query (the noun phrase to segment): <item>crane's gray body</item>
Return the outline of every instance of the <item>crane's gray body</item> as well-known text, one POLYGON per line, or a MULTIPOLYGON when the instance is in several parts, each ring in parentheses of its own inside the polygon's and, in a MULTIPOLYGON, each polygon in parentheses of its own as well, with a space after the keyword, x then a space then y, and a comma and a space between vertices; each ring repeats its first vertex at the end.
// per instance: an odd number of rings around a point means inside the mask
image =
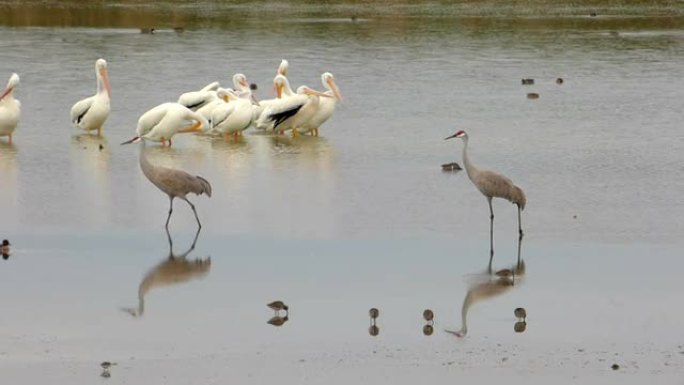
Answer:
POLYGON ((193 193, 197 195, 205 194, 211 198, 212 189, 210 183, 205 179, 199 176, 194 176, 184 171, 154 165, 149 162, 146 152, 145 139, 141 139, 141 146, 139 160, 141 169, 148 180, 158 188, 169 196, 170 202, 170 208, 168 217, 166 223, 167 228, 173 209, 173 198, 179 198, 187 202, 191 207, 194 213, 200 229, 201 225, 194 206, 185 196, 189 193, 193 193))

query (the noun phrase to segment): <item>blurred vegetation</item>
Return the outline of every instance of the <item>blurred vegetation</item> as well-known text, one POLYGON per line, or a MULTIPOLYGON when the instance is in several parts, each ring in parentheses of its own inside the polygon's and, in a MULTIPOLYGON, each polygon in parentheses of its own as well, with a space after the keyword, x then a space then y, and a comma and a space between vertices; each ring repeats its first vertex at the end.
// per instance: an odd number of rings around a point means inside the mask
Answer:
POLYGON ((303 19, 309 20, 362 22, 372 19, 376 28, 404 25, 409 29, 413 23, 425 23, 426 18, 439 23, 456 22, 460 28, 480 29, 493 28, 565 28, 572 29, 595 28, 599 29, 684 28, 684 0, 655 1, 639 0, 577 0, 573 1, 529 0, 525 1, 503 0, 410 1, 406 0, 386 1, 335 0, 331 1, 309 0, 272 1, 267 0, 211 1, 203 0, 192 2, 177 0, 147 1, 142 0, 88 1, 68 1, 0 0, 0 25, 11 26, 102 27, 123 28, 163 28, 180 27, 192 29, 218 28, 222 29, 233 28, 248 24, 286 22, 303 19))

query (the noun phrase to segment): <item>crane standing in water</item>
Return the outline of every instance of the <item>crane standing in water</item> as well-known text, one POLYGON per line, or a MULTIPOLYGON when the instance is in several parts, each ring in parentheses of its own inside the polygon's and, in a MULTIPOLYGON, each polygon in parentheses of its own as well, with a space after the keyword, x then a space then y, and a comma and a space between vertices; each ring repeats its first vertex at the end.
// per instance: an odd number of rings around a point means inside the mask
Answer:
POLYGON ((444 139, 460 138, 464 141, 463 156, 463 161, 467 173, 470 180, 487 199, 490 211, 490 267, 494 252, 493 247, 493 225, 494 215, 492 205, 492 198, 496 197, 505 199, 517 205, 518 211, 518 218, 519 242, 523 237, 523 231, 521 227, 521 210, 524 210, 526 203, 526 197, 522 189, 517 186, 508 178, 492 171, 478 169, 471 163, 467 153, 468 140, 468 136, 465 131, 461 130, 444 139))
POLYGON ((178 198, 187 202, 192 209, 200 229, 202 227, 194 205, 187 199, 186 195, 191 192, 197 195, 205 194, 211 198, 212 189, 210 183, 205 179, 199 176, 194 176, 184 171, 159 166, 155 166, 147 160, 145 141, 145 137, 137 137, 121 144, 127 144, 142 141, 140 150, 139 161, 143 173, 149 181, 169 196, 170 202, 170 207, 167 219, 165 225, 167 229, 173 209, 173 199, 178 198))

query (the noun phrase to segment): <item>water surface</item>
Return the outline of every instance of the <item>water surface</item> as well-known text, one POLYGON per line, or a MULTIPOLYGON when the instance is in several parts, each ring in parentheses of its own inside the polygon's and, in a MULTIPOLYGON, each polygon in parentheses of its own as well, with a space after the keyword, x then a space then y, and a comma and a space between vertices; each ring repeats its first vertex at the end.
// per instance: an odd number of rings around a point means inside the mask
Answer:
MULTIPOLYGON (((142 369, 157 366, 179 384, 186 378, 213 383, 227 377, 258 382, 275 379, 282 365, 300 365, 285 380, 314 383, 381 378, 407 383, 414 377, 450 378, 457 369, 487 379, 493 373, 538 373, 567 380, 571 375, 604 378, 614 360, 633 376, 672 375, 683 368, 681 325, 684 315, 676 305, 684 211, 678 192, 683 191, 681 120, 684 36, 680 2, 563 7, 533 2, 527 7, 499 8, 493 2, 384 7, 341 2, 328 7, 301 2, 261 14, 263 3, 146 6, 135 1, 94 8, 29 2, 1 4, 12 12, 0 16, 0 74, 20 73, 22 118, 12 146, 0 143, 0 234, 14 243, 10 258, 0 264, 0 287, 7 312, 0 313, 2 368, 20 383, 38 383, 57 376, 73 383, 92 383, 100 360, 118 360, 113 376, 161 382, 162 375, 142 369), (205 226, 185 264, 168 265, 169 246, 163 227, 169 201, 144 178, 137 165, 138 147, 117 145, 133 135, 137 118, 147 109, 215 80, 228 84, 233 73, 242 72, 259 85, 258 97, 270 98, 270 81, 281 58, 289 59, 291 84, 319 87, 323 71, 334 73, 345 99, 317 139, 248 135, 237 144, 201 136, 178 137, 171 149, 153 148, 150 156, 155 163, 185 169, 211 180, 214 196, 191 197, 205 226), (440 164, 461 160, 461 143, 442 139, 459 129, 468 129, 473 162, 506 174, 526 191, 529 203, 523 214, 525 272, 510 289, 475 303, 468 312, 468 336, 461 341, 441 330, 461 328, 461 306, 469 290, 481 282, 489 257, 487 202, 463 173, 441 173, 440 164), (95 91, 93 63, 99 57, 107 58, 113 91, 112 113, 101 138, 84 135, 69 125, 68 110, 75 101, 95 91), (265 323, 274 314, 264 305, 274 299, 285 299, 292 309, 289 322, 277 328, 265 323), (435 335, 424 337, 421 313, 427 307, 436 313, 435 335), (513 308, 528 309, 527 331, 515 334, 513 308), (368 335, 368 308, 381 308, 378 337, 368 335), (172 271, 177 283, 142 284, 159 271, 172 271), (136 318, 120 309, 137 306, 143 292, 145 312, 136 318), (141 27, 158 27, 156 34, 140 34, 141 27), (521 86, 522 77, 536 79, 534 86, 521 86), (525 98, 528 91, 540 93, 538 101, 525 98), (71 364, 71 373, 50 365, 71 364), (388 374, 387 365, 404 369, 388 374), (210 265, 192 264, 211 257, 210 265)), ((495 200, 495 270, 512 267, 517 257, 515 205, 495 200)), ((170 224, 175 253, 183 253, 192 243, 196 226, 190 209, 179 201, 170 224)))

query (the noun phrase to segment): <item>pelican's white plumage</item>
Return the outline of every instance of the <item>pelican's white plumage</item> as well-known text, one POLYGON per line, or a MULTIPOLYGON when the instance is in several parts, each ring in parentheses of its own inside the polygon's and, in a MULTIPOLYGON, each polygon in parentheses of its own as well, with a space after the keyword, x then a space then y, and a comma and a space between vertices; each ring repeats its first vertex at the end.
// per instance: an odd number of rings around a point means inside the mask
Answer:
POLYGON ((97 92, 95 95, 81 100, 73 105, 70 112, 71 121, 75 126, 88 131, 97 130, 99 136, 102 127, 110 113, 110 102, 111 90, 107 68, 107 62, 101 58, 96 61, 97 92))
POLYGON ((211 119, 212 131, 225 135, 239 135, 251 125, 253 116, 252 111, 252 103, 250 99, 251 94, 244 93, 238 94, 232 90, 227 92, 228 102, 218 106, 213 110, 211 119))
POLYGON ((203 126, 208 128, 208 123, 203 116, 178 103, 162 103, 146 112, 139 118, 136 131, 138 136, 153 141, 161 142, 163 146, 168 141, 170 147, 172 137, 176 134, 200 131, 203 126))
MULTIPOLYGON (((310 119, 314 114, 319 103, 320 97, 330 97, 322 93, 314 90, 306 86, 300 86, 295 94, 283 98, 283 91, 287 89, 291 89, 286 77, 282 75, 277 75, 274 81, 277 94, 280 97, 266 107, 259 117, 256 123, 256 128, 283 132, 298 127, 310 119)), ((296 136, 298 130, 293 130, 291 135, 296 136)))
POLYGON ((21 105, 19 101, 14 98, 13 93, 20 81, 19 76, 14 72, 9 79, 6 87, 0 93, 0 136, 8 136, 10 145, 12 142, 12 134, 14 133, 20 117, 20 109, 21 105))
POLYGON ((292 89, 285 75, 278 73, 273 80, 273 86, 276 91, 276 98, 263 100, 259 102, 259 105, 253 107, 254 111, 254 115, 253 120, 257 129, 264 129, 273 128, 266 122, 261 120, 262 114, 273 105, 282 104, 284 99, 288 99, 296 94, 292 89))
POLYGON ((321 75, 321 81, 323 85, 327 90, 323 93, 329 97, 321 98, 315 112, 312 117, 301 125, 296 128, 300 133, 312 133, 317 137, 319 127, 329 119, 334 112, 337 102, 342 100, 342 97, 338 88, 335 82, 334 76, 329 72, 326 72, 321 75))

